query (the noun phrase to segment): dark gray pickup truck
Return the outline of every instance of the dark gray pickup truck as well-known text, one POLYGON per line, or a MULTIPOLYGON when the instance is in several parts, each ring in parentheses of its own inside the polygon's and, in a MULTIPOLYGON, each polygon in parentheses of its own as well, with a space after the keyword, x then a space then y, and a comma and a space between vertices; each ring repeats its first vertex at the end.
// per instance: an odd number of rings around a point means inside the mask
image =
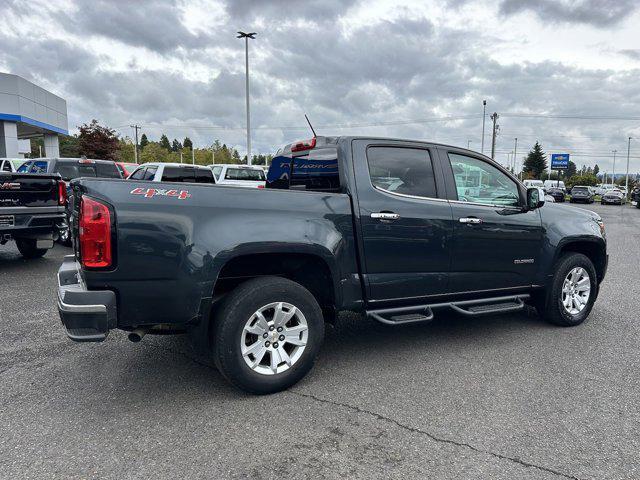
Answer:
POLYGON ((53 242, 58 234, 59 226, 64 220, 65 215, 66 193, 65 185, 59 175, 41 175, 0 172, 0 246, 13 239, 22 256, 26 258, 37 258, 43 256, 47 250, 53 247, 53 242))
POLYGON ((252 190, 219 185, 81 179, 71 183, 76 199, 73 231, 75 254, 66 258, 59 271, 58 311, 71 339, 78 341, 103 341, 111 329, 128 330, 130 339, 137 342, 146 334, 189 333, 195 342, 209 349, 221 373, 236 386, 253 393, 269 393, 289 387, 310 371, 323 340, 325 322, 332 322, 339 311, 352 310, 391 326, 430 321, 442 310, 452 310, 469 317, 518 311, 532 304, 546 320, 561 326, 579 325, 589 315, 608 267, 604 224, 596 213, 571 207, 544 203, 537 188, 526 189, 509 171, 476 152, 444 145, 403 140, 350 137, 319 137, 285 146, 277 152, 269 171, 266 188, 252 190))

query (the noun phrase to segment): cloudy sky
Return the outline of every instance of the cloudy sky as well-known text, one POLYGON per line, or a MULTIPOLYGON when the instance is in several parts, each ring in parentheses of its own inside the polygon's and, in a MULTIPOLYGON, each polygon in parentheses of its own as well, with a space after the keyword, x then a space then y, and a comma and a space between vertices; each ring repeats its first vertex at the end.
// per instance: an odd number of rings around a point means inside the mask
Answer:
MULTIPOLYGON (((309 136, 303 116, 306 111, 320 134, 364 134, 424 139, 481 149, 482 100, 487 99, 487 115, 498 111, 500 128, 496 159, 505 164, 518 136, 518 153, 524 153, 538 139, 548 153, 570 152, 578 166, 598 163, 602 170, 612 171, 612 149, 618 149, 617 172, 623 170, 628 136, 632 136, 632 171, 640 171, 640 4, 637 0, 441 0, 437 1, 335 0, 192 0, 86 1, 0 0, 4 23, 0 35, 0 70, 21 75, 68 99, 70 128, 95 118, 131 137, 130 123, 138 123, 152 140, 164 132, 171 138, 190 136, 199 147, 210 144, 216 138, 245 152, 244 113, 244 42, 234 37, 237 30, 259 32, 250 46, 252 118, 254 153, 268 153, 287 142, 309 136)), ((485 153, 491 147, 488 120, 485 153)))

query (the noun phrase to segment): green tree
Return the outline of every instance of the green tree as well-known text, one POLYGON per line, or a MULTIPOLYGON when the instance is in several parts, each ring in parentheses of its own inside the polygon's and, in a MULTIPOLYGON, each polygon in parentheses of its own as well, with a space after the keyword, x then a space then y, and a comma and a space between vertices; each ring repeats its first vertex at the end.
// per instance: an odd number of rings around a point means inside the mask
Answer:
POLYGON ((174 152, 179 152, 182 148, 182 144, 176 139, 174 139, 171 146, 171 150, 174 152))
POLYGON ((171 145, 169 141, 167 136, 164 134, 162 134, 162 135, 159 142, 160 146, 168 151, 171 151, 171 145))
POLYGON ((598 176, 600 169, 598 165, 599 164, 596 164, 593 169, 593 174, 596 176, 598 176))
POLYGON ((528 154, 524 162, 523 172, 530 174, 534 178, 540 178, 547 169, 548 165, 547 164, 546 154, 543 152, 539 142, 536 142, 532 150, 528 154))
POLYGON ((593 186, 597 185, 598 181, 597 177, 592 174, 586 174, 582 175, 574 175, 568 179, 565 183, 568 188, 570 188, 576 185, 593 186))
POLYGON ((570 160, 569 160, 568 164, 568 168, 564 171, 566 178, 570 178, 577 174, 577 168, 574 162, 570 160))
POLYGON ((193 144, 190 138, 189 137, 185 137, 185 138, 182 144, 183 144, 184 147, 189 149, 193 149, 193 144))
POLYGON ((94 119, 90 123, 79 126, 79 154, 88 157, 86 158, 113 160, 117 158, 119 146, 119 140, 114 130, 107 127, 99 125, 98 121, 94 119))
POLYGON ((70 136, 63 135, 59 137, 60 157, 71 158, 76 158, 80 157, 80 148, 79 139, 77 135, 70 136))
POLYGON ((149 143, 149 141, 146 135, 146 134, 143 133, 140 140, 140 149, 143 150, 149 143))
POLYGON ((239 154, 237 150, 233 148, 233 152, 231 156, 231 163, 238 164, 239 164, 242 162, 239 154))
POLYGON ((120 139, 118 153, 117 157, 117 161, 121 162, 130 163, 135 163, 135 148, 133 142, 128 138, 120 139))
POLYGON ((169 151, 161 146, 158 142, 149 142, 143 151, 140 156, 140 163, 157 162, 167 162, 169 158, 169 151))

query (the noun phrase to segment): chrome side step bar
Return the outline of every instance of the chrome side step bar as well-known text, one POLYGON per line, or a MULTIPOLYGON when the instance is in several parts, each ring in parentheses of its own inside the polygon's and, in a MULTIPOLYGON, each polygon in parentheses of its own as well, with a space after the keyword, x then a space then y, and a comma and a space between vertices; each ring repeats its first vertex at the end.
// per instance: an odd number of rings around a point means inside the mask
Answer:
POLYGON ((523 310, 525 306, 524 300, 530 298, 530 294, 521 294, 515 295, 453 302, 449 302, 383 309, 369 310, 365 313, 370 317, 382 323, 390 325, 397 325, 432 321, 434 317, 434 309, 448 308, 467 316, 476 316, 492 314, 508 313, 523 310))

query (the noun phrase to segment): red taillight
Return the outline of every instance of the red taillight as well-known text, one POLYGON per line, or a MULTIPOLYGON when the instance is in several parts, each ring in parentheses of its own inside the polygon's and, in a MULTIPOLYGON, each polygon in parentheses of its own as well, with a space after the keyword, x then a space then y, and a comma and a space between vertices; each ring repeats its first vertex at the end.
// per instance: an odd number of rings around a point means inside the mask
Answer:
POLYGON ((257 188, 262 189, 266 188, 265 187, 265 185, 258 185, 257 188))
POLYGON ((67 202, 67 188, 65 182, 59 180, 58 183, 58 204, 62 206, 65 206, 67 202))
POLYGON ((82 197, 79 216, 79 233, 80 253, 82 265, 89 268, 102 268, 111 266, 112 262, 111 241, 111 223, 110 212, 106 205, 87 197, 82 197))
POLYGON ((296 152, 308 150, 313 149, 316 145, 316 138, 314 137, 310 139, 297 142, 292 145, 291 150, 292 152, 296 152))

